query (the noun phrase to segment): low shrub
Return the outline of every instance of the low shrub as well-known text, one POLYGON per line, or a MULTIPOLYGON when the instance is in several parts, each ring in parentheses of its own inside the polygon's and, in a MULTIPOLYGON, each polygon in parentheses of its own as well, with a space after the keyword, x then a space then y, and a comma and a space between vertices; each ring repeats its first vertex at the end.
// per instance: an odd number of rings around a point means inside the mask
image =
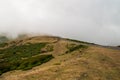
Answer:
POLYGON ((71 45, 73 46, 69 45, 71 46, 68 45, 67 47, 68 51, 67 49, 66 53, 70 53, 79 49, 85 49, 89 46, 83 45, 71 45))
MULTIPOLYGON (((45 47, 47 43, 37 43, 33 44, 23 45, 16 46, 14 45, 10 47, 6 48, 2 50, 0 50, 0 74, 1 74, 8 71, 19 69, 25 70, 30 69, 35 66, 39 65, 48 61, 52 59, 54 57, 51 55, 39 55, 42 53, 41 50, 41 49, 45 47)), ((51 51, 52 49, 52 47, 49 47, 51 48, 47 51, 51 51)))
POLYGON ((39 55, 35 57, 28 58, 23 60, 9 61, 0 62, 0 74, 1 74, 8 71, 15 70, 26 70, 31 69, 36 66, 40 65, 46 62, 47 62, 53 58, 55 58, 50 54, 48 55, 39 55))

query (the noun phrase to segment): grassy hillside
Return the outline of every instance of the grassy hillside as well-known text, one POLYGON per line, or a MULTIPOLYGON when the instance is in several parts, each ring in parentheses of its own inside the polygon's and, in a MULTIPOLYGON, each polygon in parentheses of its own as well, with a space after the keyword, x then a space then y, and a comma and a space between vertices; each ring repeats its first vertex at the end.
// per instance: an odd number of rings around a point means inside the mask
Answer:
POLYGON ((1 45, 0 54, 0 72, 2 75, 0 76, 0 80, 64 80, 113 80, 120 80, 120 75, 119 77, 120 71, 120 59, 119 61, 120 55, 120 49, 115 49, 94 45, 93 43, 89 43, 81 41, 69 39, 65 39, 57 37, 47 36, 36 36, 38 37, 33 37, 20 40, 13 41, 3 45, 1 45))
MULTIPOLYGON (((44 53, 43 52, 41 49, 45 47, 47 44, 48 43, 37 43, 33 44, 29 43, 30 44, 20 45, 18 46, 14 45, 4 49, 0 50, 0 74, 1 74, 8 71, 19 69, 26 70, 26 69, 30 69, 35 66, 39 65, 48 61, 54 57, 50 54, 51 55, 38 55, 40 54, 44 53)), ((46 52, 52 51, 48 49, 47 48, 46 52)))

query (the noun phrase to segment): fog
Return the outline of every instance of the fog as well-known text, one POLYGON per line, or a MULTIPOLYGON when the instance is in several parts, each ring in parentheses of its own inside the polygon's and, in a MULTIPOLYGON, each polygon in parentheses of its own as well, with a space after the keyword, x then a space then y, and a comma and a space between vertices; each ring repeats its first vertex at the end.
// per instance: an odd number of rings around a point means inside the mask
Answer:
POLYGON ((120 45, 120 0, 0 0, 0 33, 8 33, 9 35, 16 36, 20 33, 32 33, 47 34, 51 35, 64 37, 86 41, 95 43, 103 45, 120 45))

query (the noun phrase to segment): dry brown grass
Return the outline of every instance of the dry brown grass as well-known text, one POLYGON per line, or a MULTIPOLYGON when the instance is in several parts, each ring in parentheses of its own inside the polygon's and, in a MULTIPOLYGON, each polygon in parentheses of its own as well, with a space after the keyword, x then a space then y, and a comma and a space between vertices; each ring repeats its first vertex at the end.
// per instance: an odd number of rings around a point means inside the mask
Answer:
POLYGON ((58 40, 58 38, 53 38, 43 37, 44 38, 37 37, 34 38, 34 37, 29 40, 26 39, 24 43, 30 42, 34 43, 39 42, 50 42, 53 46, 54 44, 54 51, 49 53, 54 55, 55 58, 52 60, 40 66, 34 67, 33 69, 26 71, 14 71, 8 72, 0 76, 0 80, 120 80, 120 79, 119 75, 120 71, 120 50, 114 50, 101 47, 92 46, 88 46, 90 47, 84 51, 80 52, 79 50, 75 51, 70 54, 64 54, 66 50, 66 47, 64 47, 68 44, 75 43, 70 41, 64 40, 62 39, 58 40), (58 63, 60 64, 58 65, 54 65, 58 63))

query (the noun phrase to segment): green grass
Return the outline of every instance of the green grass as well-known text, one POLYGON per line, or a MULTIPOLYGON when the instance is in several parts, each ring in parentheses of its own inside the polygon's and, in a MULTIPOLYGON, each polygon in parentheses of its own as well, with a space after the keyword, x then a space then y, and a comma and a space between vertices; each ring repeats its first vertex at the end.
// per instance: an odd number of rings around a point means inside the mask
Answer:
POLYGON ((70 53, 77 50, 81 49, 85 49, 89 46, 84 45, 80 45, 72 44, 71 45, 67 45, 67 49, 69 49, 65 52, 68 53, 70 53))
POLYGON ((38 56, 29 58, 22 60, 6 61, 0 62, 0 74, 1 74, 8 71, 15 70, 26 70, 31 69, 36 66, 40 65, 46 62, 47 62, 53 58, 53 56, 51 55, 40 55, 38 56))
POLYGON ((4 47, 8 45, 8 43, 0 43, 0 48, 4 47))
POLYGON ((24 45, 16 46, 14 45, 8 48, 1 50, 0 49, 0 54, 4 54, 3 57, 5 57, 10 58, 8 57, 14 55, 16 57, 26 57, 30 56, 30 57, 34 55, 39 54, 41 53, 41 49, 45 47, 46 45, 46 43, 38 43, 34 44, 24 45))
MULTIPOLYGON (((54 57, 51 55, 38 55, 44 53, 40 50, 43 48, 48 45, 47 44, 48 43, 34 43, 36 44, 31 44, 16 46, 15 45, 5 49, 1 50, 0 51, 0 74, 1 74, 8 71, 19 69, 25 70, 30 69, 35 66, 39 65, 48 61, 52 59, 54 57)), ((52 47, 50 47, 50 49, 48 47, 50 46, 46 47, 48 48, 46 51, 47 52, 52 51, 52 47)))

